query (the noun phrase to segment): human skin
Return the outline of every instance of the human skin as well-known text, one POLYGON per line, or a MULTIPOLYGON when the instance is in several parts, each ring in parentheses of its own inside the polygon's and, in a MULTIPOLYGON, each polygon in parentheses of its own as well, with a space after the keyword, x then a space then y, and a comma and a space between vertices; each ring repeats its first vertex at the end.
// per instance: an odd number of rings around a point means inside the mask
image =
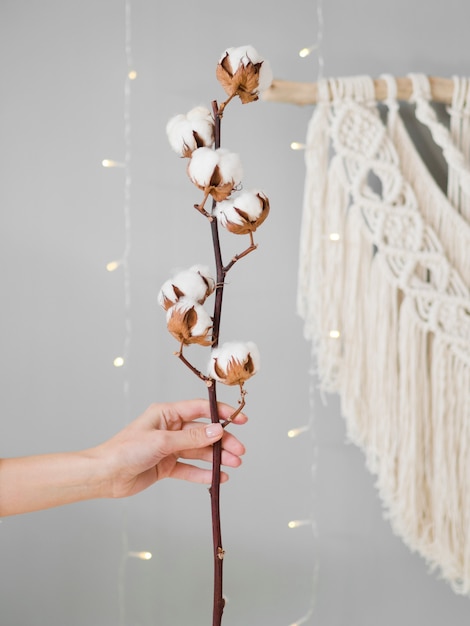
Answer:
MULTIPOLYGON (((178 402, 152 404, 136 419, 110 439, 94 447, 85 450, 0 459, 0 517, 31 512, 81 501, 99 498, 120 498, 134 495, 165 478, 175 478, 197 483, 210 484, 212 469, 186 461, 202 461, 210 463, 212 459, 212 445, 222 438, 222 465, 234 468, 241 464, 241 457, 245 451, 243 444, 232 434, 223 430, 222 425, 199 421, 210 416, 208 400, 196 399, 178 402)), ((228 420, 234 412, 234 408, 222 403, 218 403, 220 421, 228 420)), ((233 419, 234 424, 244 424, 248 419, 242 412, 233 419)), ((221 483, 229 478, 225 472, 221 472, 221 483)))

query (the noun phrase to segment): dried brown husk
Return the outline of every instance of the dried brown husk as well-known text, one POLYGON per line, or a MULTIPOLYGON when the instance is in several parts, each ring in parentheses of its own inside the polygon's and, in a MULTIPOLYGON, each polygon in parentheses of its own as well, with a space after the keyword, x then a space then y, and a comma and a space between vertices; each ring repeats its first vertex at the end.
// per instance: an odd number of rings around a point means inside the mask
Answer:
POLYGON ((219 379, 226 385, 241 385, 255 373, 255 366, 252 358, 249 353, 247 357, 243 362, 233 358, 228 363, 226 370, 222 369, 217 362, 217 358, 214 359, 214 371, 219 379))
POLYGON ((259 73, 263 62, 255 63, 250 62, 246 65, 240 64, 234 74, 230 61, 230 57, 227 53, 216 68, 216 75, 223 88, 229 97, 233 97, 235 94, 239 96, 243 104, 252 102, 258 100, 259 73))
POLYGON ((219 165, 215 166, 215 167, 208 185, 205 186, 198 183, 193 179, 192 180, 197 187, 213 197, 216 202, 220 202, 228 198, 232 192, 234 187, 234 181, 224 182, 220 172, 219 165))
POLYGON ((234 234, 247 234, 255 232, 258 227, 264 222, 268 215, 270 210, 270 205, 267 197, 259 194, 256 194, 262 206, 260 215, 254 220, 244 211, 235 206, 233 207, 236 212, 242 219, 244 223, 232 222, 227 218, 225 226, 228 231, 234 234))
POLYGON ((187 308, 176 307, 167 321, 167 328, 174 338, 185 345, 196 344, 207 346, 211 345, 212 341, 208 338, 211 328, 207 328, 204 334, 193 336, 192 331, 198 321, 198 316, 194 306, 187 308))

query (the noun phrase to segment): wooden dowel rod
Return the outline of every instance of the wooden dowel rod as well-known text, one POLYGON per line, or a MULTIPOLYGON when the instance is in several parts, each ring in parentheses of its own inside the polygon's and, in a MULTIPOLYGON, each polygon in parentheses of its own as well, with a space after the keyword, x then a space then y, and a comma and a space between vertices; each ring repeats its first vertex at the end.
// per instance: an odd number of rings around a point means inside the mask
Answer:
MULTIPOLYGON (((302 106, 317 103, 317 84, 313 83, 295 82, 275 79, 270 88, 262 93, 261 98, 266 101, 290 103, 302 106)), ((454 83, 452 79, 436 77, 429 77, 432 101, 449 104, 452 102, 452 96, 454 87, 454 83)), ((396 78, 398 100, 410 100, 412 93, 412 83, 410 78, 396 78)), ((387 96, 387 85, 385 79, 374 79, 375 95, 377 100, 385 100, 387 96)))

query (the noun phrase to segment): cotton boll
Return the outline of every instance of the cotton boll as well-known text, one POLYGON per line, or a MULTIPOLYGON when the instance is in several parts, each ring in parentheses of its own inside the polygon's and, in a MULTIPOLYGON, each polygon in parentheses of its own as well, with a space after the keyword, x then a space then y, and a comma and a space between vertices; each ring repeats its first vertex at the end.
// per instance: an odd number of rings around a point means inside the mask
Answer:
POLYGON ((213 118, 210 110, 203 106, 197 106, 190 110, 186 115, 187 119, 195 124, 204 123, 208 125, 213 126, 213 118))
POLYGON ((219 148, 217 151, 219 156, 219 169, 224 182, 233 182, 233 186, 239 185, 243 176, 242 165, 238 154, 229 151, 223 148, 219 148))
POLYGON ((218 152, 206 147, 201 147, 193 152, 188 167, 188 175, 194 183, 203 188, 210 185, 211 179, 215 169, 218 164, 219 158, 217 153, 218 152))
POLYGON ((244 219, 236 209, 234 205, 235 199, 229 199, 218 203, 214 213, 218 221, 222 227, 226 228, 228 223, 234 224, 238 226, 242 226, 245 221, 244 219))
POLYGON ((222 346, 212 350, 208 371, 210 376, 219 382, 229 385, 241 385, 258 371, 260 367, 260 355, 257 346, 252 342, 226 342, 222 346))
POLYGON ((253 233, 264 221, 268 215, 270 210, 269 200, 265 194, 258 190, 252 190, 241 193, 218 204, 215 211, 215 215, 222 226, 234 234, 244 234, 253 233))
POLYGON ((204 107, 200 106, 194 108, 185 115, 181 114, 177 115, 170 119, 166 126, 167 135, 170 145, 174 151, 183 157, 190 157, 193 151, 201 147, 207 147, 212 146, 214 139, 214 123, 210 111, 204 107))
POLYGON ((236 201, 236 207, 247 215, 249 219, 253 221, 258 219, 260 217, 263 207, 260 198, 266 199, 266 196, 260 191, 256 190, 241 192, 236 201))
POLYGON ((206 266, 194 265, 190 269, 179 272, 173 278, 166 281, 162 286, 158 295, 158 302, 166 311, 183 297, 194 301, 202 305, 206 299, 215 290, 215 281, 206 266))
POLYGON ((227 54, 233 73, 235 73, 241 63, 244 67, 250 63, 256 64, 263 61, 263 59, 252 45, 245 45, 247 46, 231 47, 227 48, 221 56, 218 63, 220 63, 227 54))
POLYGON ((195 302, 187 298, 181 298, 178 302, 167 310, 167 327, 170 333, 182 344, 198 344, 207 346, 212 343, 209 338, 212 327, 212 319, 202 306, 195 302))
POLYGON ((206 288, 206 297, 213 293, 215 289, 215 280, 212 275, 208 267, 203 265, 193 265, 189 271, 197 273, 201 277, 205 284, 206 288))
POLYGON ((253 46, 241 46, 243 47, 230 48, 226 49, 219 61, 216 72, 217 77, 229 97, 228 101, 220 106, 223 108, 237 94, 243 103, 249 103, 257 100, 259 92, 268 88, 272 82, 273 78, 273 74, 268 62, 263 59, 253 46))
POLYGON ((189 125, 184 114, 178 114, 169 120, 166 126, 166 132, 171 148, 180 155, 183 154, 187 138, 189 125))
POLYGON ((158 296, 158 302, 163 309, 167 310, 177 302, 180 296, 176 293, 174 288, 173 281, 169 278, 162 286, 159 291, 158 296))
POLYGON ((200 148, 193 152, 187 171, 193 183, 205 192, 204 203, 209 194, 218 202, 226 199, 232 192, 234 187, 241 183, 242 170, 240 160, 238 155, 222 148, 215 150, 211 150, 207 148, 200 148))
POLYGON ((187 113, 187 120, 193 128, 193 132, 195 135, 196 147, 211 147, 214 141, 214 122, 210 111, 206 107, 198 106, 187 113))

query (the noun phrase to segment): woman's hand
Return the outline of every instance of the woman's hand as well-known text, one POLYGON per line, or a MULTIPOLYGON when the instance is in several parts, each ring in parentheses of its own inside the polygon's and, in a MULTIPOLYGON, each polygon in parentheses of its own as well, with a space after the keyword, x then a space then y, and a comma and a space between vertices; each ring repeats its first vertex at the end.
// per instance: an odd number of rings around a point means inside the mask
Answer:
MULTIPOLYGON (((139 492, 157 481, 167 477, 202 483, 211 483, 211 469, 201 467, 184 461, 212 461, 212 444, 222 438, 222 464, 229 467, 238 467, 241 463, 241 456, 246 451, 243 445, 233 434, 224 431, 220 424, 195 422, 201 418, 209 419, 210 415, 208 400, 199 399, 172 403, 153 404, 138 418, 108 441, 93 450, 103 460, 107 467, 108 481, 103 484, 108 492, 106 497, 125 497, 139 492)), ((231 406, 219 402, 218 407, 221 422, 228 418, 236 411, 231 406)), ((233 424, 243 424, 248 420, 244 414, 240 414, 233 420, 233 424)), ((226 473, 221 472, 221 481, 225 481, 229 478, 226 473)))

